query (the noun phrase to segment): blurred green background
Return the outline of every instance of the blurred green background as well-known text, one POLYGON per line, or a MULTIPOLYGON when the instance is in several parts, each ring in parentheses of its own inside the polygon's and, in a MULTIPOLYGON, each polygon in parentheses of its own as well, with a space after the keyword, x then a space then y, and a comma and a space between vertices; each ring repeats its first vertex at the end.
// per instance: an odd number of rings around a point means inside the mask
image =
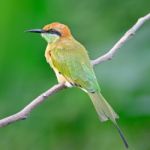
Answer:
MULTIPOLYGON (((56 77, 45 60, 44 53, 46 42, 40 36, 33 34, 25 33, 24 30, 35 28, 40 28, 49 23, 56 21, 66 24, 70 27, 75 38, 85 45, 92 60, 108 51, 123 34, 126 31, 135 23, 137 19, 150 11, 150 0, 128 0, 124 1, 116 0, 31 0, 6 0, 8 1, 1 0, 0 5, 0 118, 4 117, 17 112, 41 93, 52 86, 57 83, 56 77)), ((123 150, 124 146, 116 130, 110 122, 100 123, 93 106, 88 96, 83 92, 75 88, 60 91, 60 92, 52 96, 44 103, 37 108, 32 112, 27 120, 15 123, 4 128, 0 128, 0 150, 123 150)), ((119 123, 129 143, 131 150, 150 150, 150 22, 147 22, 138 33, 119 50, 112 61, 109 61, 95 67, 95 71, 102 90, 103 94, 120 116, 119 123)))

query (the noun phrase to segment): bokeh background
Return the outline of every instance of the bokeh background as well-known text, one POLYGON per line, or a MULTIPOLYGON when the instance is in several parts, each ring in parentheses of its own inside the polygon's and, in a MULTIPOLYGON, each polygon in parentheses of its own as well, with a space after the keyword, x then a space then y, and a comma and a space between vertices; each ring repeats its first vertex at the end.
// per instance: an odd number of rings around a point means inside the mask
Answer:
MULTIPOLYGON (((123 34, 126 31, 135 23, 137 19, 150 11, 150 0, 128 0, 124 1, 116 0, 46 0, 6 0, 8 1, 1 0, 0 5, 0 118, 10 115, 18 111, 26 105, 41 93, 52 86, 57 83, 54 73, 46 62, 44 56, 44 52, 46 43, 40 36, 23 32, 27 29, 40 28, 49 23, 56 21, 66 24, 70 27, 75 38, 85 45, 92 60, 93 59, 107 52, 123 34)), ((123 150, 124 146, 116 130, 110 122, 100 123, 93 106, 89 98, 85 93, 78 89, 72 88, 60 92, 48 98, 48 100, 33 111, 27 120, 15 123, 0 129, 0 149, 3 150, 123 150)), ((103 94, 120 116, 119 123, 129 143, 131 150, 150 150, 150 22, 147 22, 136 35, 121 48, 112 60, 104 63, 95 67, 95 71, 102 90, 103 94)))

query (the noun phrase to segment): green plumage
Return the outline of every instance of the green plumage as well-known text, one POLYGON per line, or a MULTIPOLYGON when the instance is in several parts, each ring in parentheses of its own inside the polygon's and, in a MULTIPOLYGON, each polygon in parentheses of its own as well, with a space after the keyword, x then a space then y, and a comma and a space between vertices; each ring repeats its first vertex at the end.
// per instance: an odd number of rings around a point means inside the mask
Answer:
POLYGON ((123 135, 123 134, 117 124, 115 119, 119 118, 118 116, 112 108, 105 99, 100 92, 100 89, 92 66, 88 55, 86 50, 85 49, 80 43, 73 39, 66 39, 61 41, 57 42, 59 43, 54 43, 56 44, 51 51, 51 58, 53 65, 65 78, 65 79, 73 85, 80 87, 82 89, 87 92, 92 101, 101 121, 105 121, 109 119, 113 122, 119 133, 126 147, 128 147, 128 145, 123 135))
POLYGON ((114 120, 118 117, 111 107, 102 96, 100 93, 100 89, 92 66, 90 60, 86 51, 84 47, 79 43, 73 39, 69 41, 64 40, 58 43, 56 47, 52 50, 51 55, 52 62, 55 68, 65 77, 68 82, 81 88, 88 93, 91 98, 94 105, 99 116, 102 121, 109 119, 114 120))
POLYGON ((51 57, 53 64, 59 71, 64 76, 71 82, 81 86, 81 87, 89 92, 92 92, 98 90, 98 85, 92 66, 91 66, 89 58, 86 51, 85 51, 84 47, 74 40, 69 40, 71 41, 62 40, 64 41, 59 42, 56 47, 52 50, 51 57))

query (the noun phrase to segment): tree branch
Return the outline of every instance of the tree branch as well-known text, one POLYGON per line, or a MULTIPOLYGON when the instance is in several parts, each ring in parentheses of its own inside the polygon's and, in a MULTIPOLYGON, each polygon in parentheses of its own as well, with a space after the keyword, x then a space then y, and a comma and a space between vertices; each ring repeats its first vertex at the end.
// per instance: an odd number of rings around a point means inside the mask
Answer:
POLYGON ((135 34, 137 30, 139 30, 146 21, 150 20, 150 13, 148 14, 143 17, 139 18, 135 25, 131 26, 133 27, 129 29, 120 39, 107 53, 102 56, 97 58, 98 59, 93 60, 92 63, 94 65, 96 65, 108 60, 111 60, 114 55, 118 50, 119 49, 125 44, 126 41, 127 43, 127 39, 128 40, 135 34))
MULTIPOLYGON (((26 119, 30 112, 47 99, 47 97, 48 97, 57 92, 65 88, 65 85, 63 84, 56 84, 51 88, 46 91, 36 98, 26 106, 20 111, 13 115, 12 115, 0 120, 0 127, 3 127, 11 123, 21 120, 26 119)), ((131 38, 136 32, 146 21, 150 20, 150 13, 145 16, 141 18, 139 18, 135 25, 124 34, 121 38, 107 53, 102 56, 97 58, 97 59, 91 61, 92 65, 96 65, 108 60, 112 59, 112 58, 119 48, 121 48, 129 38, 131 38)))
POLYGON ((19 120, 23 120, 26 119, 30 112, 43 102, 45 99, 46 101, 46 98, 59 91, 65 88, 65 85, 63 84, 57 84, 55 85, 51 88, 46 91, 36 98, 26 106, 20 111, 17 113, 13 115, 12 115, 0 120, 0 127, 3 127, 11 123, 15 122, 19 120))

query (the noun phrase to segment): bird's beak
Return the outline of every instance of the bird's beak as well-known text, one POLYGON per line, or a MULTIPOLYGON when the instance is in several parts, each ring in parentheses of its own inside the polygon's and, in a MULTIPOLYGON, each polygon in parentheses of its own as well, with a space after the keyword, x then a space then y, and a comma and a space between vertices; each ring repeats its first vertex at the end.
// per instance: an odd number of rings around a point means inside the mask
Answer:
POLYGON ((26 32, 39 33, 45 33, 46 31, 42 29, 29 29, 31 30, 27 30, 26 32))

